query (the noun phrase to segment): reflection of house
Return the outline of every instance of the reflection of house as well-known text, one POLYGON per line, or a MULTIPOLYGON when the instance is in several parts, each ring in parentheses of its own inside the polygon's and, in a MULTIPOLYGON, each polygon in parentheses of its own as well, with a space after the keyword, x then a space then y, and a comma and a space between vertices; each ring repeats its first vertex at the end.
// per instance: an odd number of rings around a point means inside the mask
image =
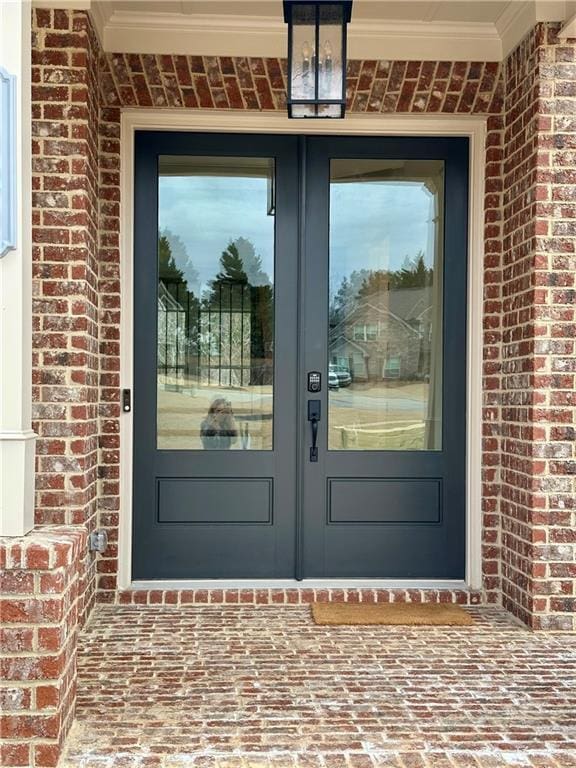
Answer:
POLYGON ((158 356, 158 370, 166 375, 177 375, 182 373, 185 365, 187 340, 186 335, 186 314, 185 310, 169 291, 164 281, 160 280, 158 286, 158 336, 157 340, 158 356))
POLYGON ((397 378, 406 379, 421 378, 429 374, 430 364, 432 288, 420 288, 395 289, 359 298, 343 320, 330 330, 330 362, 349 368, 355 380, 392 379, 397 378))

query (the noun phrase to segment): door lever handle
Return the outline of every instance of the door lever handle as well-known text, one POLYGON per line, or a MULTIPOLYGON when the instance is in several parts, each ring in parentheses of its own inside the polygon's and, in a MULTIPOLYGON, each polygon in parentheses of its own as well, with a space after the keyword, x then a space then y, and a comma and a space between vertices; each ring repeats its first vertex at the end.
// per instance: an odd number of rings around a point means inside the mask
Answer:
POLYGON ((310 462, 318 462, 318 450, 317 446, 318 426, 321 416, 321 400, 308 400, 308 420, 311 424, 312 436, 312 444, 310 450, 310 462))

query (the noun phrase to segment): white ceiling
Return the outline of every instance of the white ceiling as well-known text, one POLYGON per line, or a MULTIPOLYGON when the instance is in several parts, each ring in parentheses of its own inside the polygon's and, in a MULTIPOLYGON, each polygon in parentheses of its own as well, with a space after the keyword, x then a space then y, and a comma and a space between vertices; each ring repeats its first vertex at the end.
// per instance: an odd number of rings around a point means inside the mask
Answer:
MULTIPOLYGON (((576 0, 437 0, 431 3, 415 0, 354 0, 352 18, 349 28, 349 58, 404 59, 499 60, 506 56, 534 24, 540 21, 560 21, 576 24, 576 0)), ((149 53, 186 53, 200 55, 283 56, 286 52, 286 36, 281 0, 59 0, 35 0, 35 5, 89 8, 105 50, 112 52, 149 53)))

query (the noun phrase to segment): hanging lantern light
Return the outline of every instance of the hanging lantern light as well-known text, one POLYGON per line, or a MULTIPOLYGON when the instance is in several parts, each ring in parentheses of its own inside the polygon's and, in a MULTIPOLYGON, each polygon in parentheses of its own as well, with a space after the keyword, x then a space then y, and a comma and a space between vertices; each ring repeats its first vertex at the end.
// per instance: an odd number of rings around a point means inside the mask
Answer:
POLYGON ((352 0, 337 2, 330 0, 284 0, 284 19, 288 26, 288 93, 287 104, 289 118, 344 118, 346 104, 346 28, 351 18, 352 0))

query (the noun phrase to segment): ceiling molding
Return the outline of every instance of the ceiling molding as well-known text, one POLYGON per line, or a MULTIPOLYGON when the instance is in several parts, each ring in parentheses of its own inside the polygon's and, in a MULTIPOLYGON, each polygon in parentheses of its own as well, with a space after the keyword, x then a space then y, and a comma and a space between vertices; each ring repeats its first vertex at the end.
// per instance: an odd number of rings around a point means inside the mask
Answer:
POLYGON ((565 0, 534 0, 526 2, 511 2, 497 21, 496 26, 502 41, 502 55, 504 59, 510 54, 537 23, 542 22, 555 21, 564 22, 567 17, 567 12, 572 3, 565 0))
MULTIPOLYGON (((281 16, 248 16, 244 14, 210 15, 194 14, 192 0, 180 0, 181 13, 142 13, 115 10, 112 0, 34 0, 35 7, 44 7, 89 10, 102 46, 107 52, 268 57, 286 56, 286 27, 281 16)), ((497 22, 441 22, 433 20, 443 2, 432 2, 424 21, 353 19, 349 29, 349 57, 354 59, 421 60, 465 60, 500 61, 513 50, 538 21, 569 21, 564 28, 565 37, 576 35, 576 9, 574 0, 510 0, 497 22)))
POLYGON ((501 39, 502 49, 502 59, 506 58, 511 51, 515 49, 529 31, 533 28, 536 23, 536 11, 534 2, 510 2, 505 10, 496 23, 496 28, 501 39))
POLYGON ((576 13, 568 19, 564 25, 559 33, 558 37, 562 40, 571 39, 576 39, 576 13))
MULTIPOLYGON (((125 11, 115 11, 109 18, 103 27, 103 46, 107 52, 248 56, 286 56, 286 27, 281 18, 239 15, 222 17, 207 15, 186 15, 170 13, 133 14, 125 11)), ((360 59, 497 60, 501 59, 501 42, 495 25, 488 23, 378 21, 360 20, 352 23, 349 28, 348 49, 350 58, 360 59)))
POLYGON ((566 7, 565 22, 559 34, 559 38, 563 40, 570 39, 576 39, 576 0, 569 0, 566 3, 566 7))
POLYGON ((559 21, 564 21, 574 11, 569 11, 569 7, 573 5, 569 0, 536 0, 535 5, 536 22, 559 21))
POLYGON ((104 48, 104 38, 106 26, 110 18, 112 12, 109 4, 102 2, 92 2, 90 12, 93 24, 101 46, 104 48))
POLYGON ((37 8, 53 9, 76 10, 90 11, 92 4, 91 0, 32 0, 32 7, 37 8))

